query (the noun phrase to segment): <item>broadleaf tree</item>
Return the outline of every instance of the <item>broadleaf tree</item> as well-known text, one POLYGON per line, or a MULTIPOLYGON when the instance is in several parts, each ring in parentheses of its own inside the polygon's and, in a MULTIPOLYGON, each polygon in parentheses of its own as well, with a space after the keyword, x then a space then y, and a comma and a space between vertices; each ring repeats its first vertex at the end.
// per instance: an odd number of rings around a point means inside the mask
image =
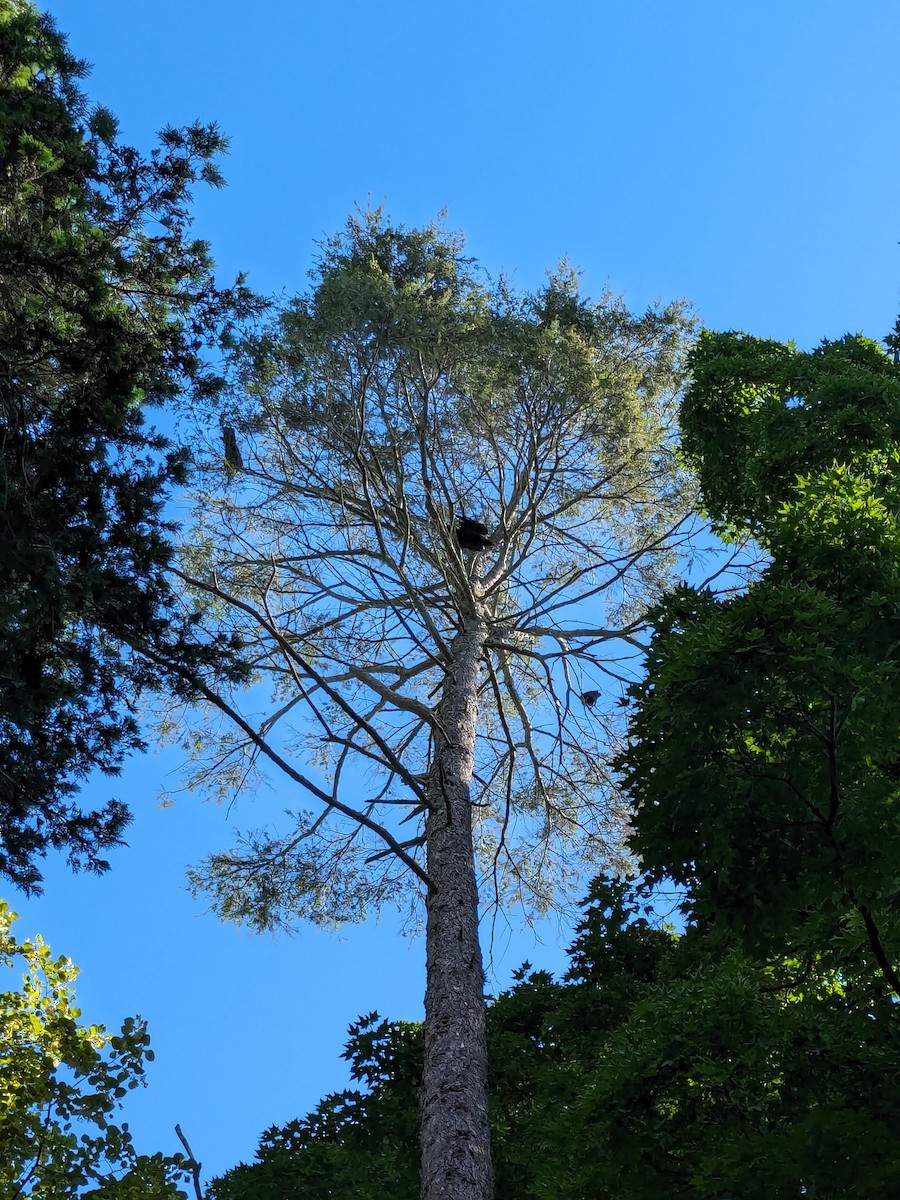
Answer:
MULTIPOLYGON (((578 1200, 599 1195, 610 1200, 652 1200, 661 1195, 690 1198, 814 1196, 830 1200, 895 1195, 900 1179, 893 1130, 897 1100, 897 1057, 887 999, 872 1009, 825 965, 799 973, 797 960, 756 963, 716 930, 692 926, 681 935, 659 925, 660 892, 627 888, 620 881, 596 880, 570 953, 570 968, 561 981, 526 965, 487 1009, 491 1121, 496 1200, 578 1200)), ((304 1117, 264 1131, 253 1162, 236 1166, 209 1185, 214 1200, 344 1200, 364 1195, 413 1200, 419 1194, 414 1139, 422 1048, 421 1026, 367 1015, 351 1028, 347 1051, 353 1086, 327 1096, 304 1117)))
POLYGON ((590 303, 565 265, 536 293, 520 294, 483 276, 457 239, 438 225, 406 230, 375 210, 351 218, 345 230, 324 245, 308 291, 234 348, 232 387, 198 431, 193 451, 202 480, 195 523, 180 567, 187 593, 208 603, 211 629, 241 640, 259 686, 246 695, 209 685, 207 719, 187 713, 186 744, 199 755, 191 781, 226 797, 251 786, 264 761, 318 807, 295 812, 290 828, 251 831, 233 852, 215 854, 192 875, 223 917, 261 927, 354 919, 384 901, 424 904, 427 948, 424 1071, 421 1091, 422 1195, 475 1199, 492 1195, 479 902, 545 908, 583 885, 583 863, 621 867, 626 811, 606 762, 618 736, 613 697, 639 657, 644 606, 656 596, 690 527, 690 483, 675 454, 672 411, 691 319, 678 303, 633 316, 614 295, 590 303), (462 517, 488 530, 467 550, 456 537, 462 517))
POLYGON ((218 648, 200 643, 165 571, 171 556, 170 531, 162 510, 169 486, 184 478, 185 459, 143 422, 146 407, 168 403, 176 393, 208 394, 217 384, 202 350, 250 299, 244 288, 217 289, 207 245, 190 237, 190 199, 195 183, 221 183, 216 160, 226 144, 214 125, 165 130, 149 156, 121 142, 109 111, 90 108, 78 85, 86 66, 72 55, 51 20, 23 0, 0 0, 0 443, 0 501, 4 543, 0 608, 0 872, 25 890, 40 890, 42 857, 52 848, 66 851, 73 866, 103 870, 105 850, 120 841, 130 813, 117 799, 88 812, 75 799, 80 783, 93 769, 115 775, 126 752, 142 745, 133 705, 142 687, 162 685, 157 667, 140 652, 145 643, 179 654, 192 670, 217 658, 218 648))
POLYGON ((892 1013, 900 996, 900 826, 897 822, 900 623, 900 369, 881 345, 858 335, 824 343, 812 351, 736 334, 704 334, 692 360, 694 377, 683 407, 684 449, 697 468, 704 506, 726 534, 752 534, 772 558, 769 567, 740 595, 721 601, 698 589, 678 589, 657 612, 646 680, 635 687, 630 746, 621 764, 637 805, 635 844, 650 879, 672 878, 686 887, 685 906, 693 918, 729 929, 756 956, 789 954, 799 962, 826 964, 870 1003, 892 1013))
POLYGON ((97 1024, 82 1024, 73 989, 79 971, 67 957, 55 957, 41 937, 20 941, 13 930, 15 914, 0 900, 0 969, 18 974, 17 987, 0 992, 0 1199, 58 1200, 89 1196, 99 1200, 146 1200, 151 1197, 183 1200, 191 1162, 182 1155, 139 1154, 126 1123, 113 1120, 127 1092, 145 1083, 145 1063, 153 1058, 146 1024, 138 1018, 127 1018, 117 1034, 97 1024))

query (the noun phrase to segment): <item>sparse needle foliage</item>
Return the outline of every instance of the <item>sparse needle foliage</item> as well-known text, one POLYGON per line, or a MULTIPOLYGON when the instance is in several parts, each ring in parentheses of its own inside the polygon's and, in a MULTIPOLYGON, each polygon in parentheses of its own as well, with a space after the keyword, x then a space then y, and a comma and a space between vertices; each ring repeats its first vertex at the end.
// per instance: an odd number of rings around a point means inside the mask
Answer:
POLYGON ((612 295, 591 304, 580 295, 576 275, 563 265, 535 295, 490 283, 443 228, 399 229, 373 211, 351 220, 343 233, 324 245, 311 288, 269 325, 233 348, 233 389, 197 433, 200 492, 180 574, 193 599, 205 599, 217 631, 239 636, 260 686, 243 697, 208 688, 209 717, 188 735, 197 760, 192 781, 230 799, 264 764, 281 772, 281 785, 317 802, 286 830, 255 832, 232 852, 213 855, 192 877, 224 917, 260 927, 352 919, 385 900, 425 901, 429 942, 423 1097, 423 1195, 489 1196, 478 897, 543 909, 583 884, 582 864, 619 866, 626 815, 606 763, 618 731, 611 706, 640 652, 643 609, 657 595, 689 526, 689 485, 674 453, 672 407, 689 320, 678 304, 634 316, 612 295), (487 528, 483 553, 461 548, 455 532, 463 515, 487 528), (456 1181, 448 1192, 433 1190, 446 1169, 456 1181))

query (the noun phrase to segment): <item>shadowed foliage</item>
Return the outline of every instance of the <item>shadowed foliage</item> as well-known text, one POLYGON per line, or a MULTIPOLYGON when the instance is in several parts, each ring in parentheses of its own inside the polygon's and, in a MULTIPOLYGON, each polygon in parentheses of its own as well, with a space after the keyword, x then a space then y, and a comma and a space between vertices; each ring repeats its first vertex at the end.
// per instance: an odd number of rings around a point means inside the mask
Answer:
POLYGON ((126 752, 141 745, 133 705, 142 687, 160 684, 160 675, 144 648, 178 655, 191 672, 220 659, 219 647, 192 643, 192 616, 175 598, 164 573, 171 554, 162 509, 168 484, 183 479, 186 460, 144 424, 143 409, 188 390, 204 395, 217 386, 200 353, 225 318, 249 300, 242 287, 223 292, 214 285, 207 247, 189 237, 191 188, 195 182, 221 183, 215 161, 225 142, 211 125, 166 130, 148 158, 118 140, 114 119, 105 109, 90 111, 76 83, 85 72, 49 19, 19 0, 0 0, 0 519, 4 544, 0 596, 0 873, 27 890, 40 890, 39 861, 50 847, 66 849, 72 866, 105 869, 102 851, 119 841, 130 815, 115 799, 95 811, 82 811, 74 797, 81 782, 94 768, 115 775, 126 752))

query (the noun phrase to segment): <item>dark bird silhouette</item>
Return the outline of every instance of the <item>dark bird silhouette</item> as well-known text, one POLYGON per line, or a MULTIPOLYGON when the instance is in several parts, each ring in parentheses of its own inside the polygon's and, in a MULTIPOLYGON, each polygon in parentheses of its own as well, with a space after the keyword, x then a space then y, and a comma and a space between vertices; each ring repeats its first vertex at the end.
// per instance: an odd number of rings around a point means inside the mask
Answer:
POLYGON ((601 694, 600 690, 593 689, 585 691, 581 694, 581 698, 584 704, 588 707, 593 707, 599 698, 601 694))
POLYGON ((463 514, 460 518, 456 530, 456 535, 458 543, 462 549, 480 552, 494 547, 495 543, 487 536, 488 532, 488 526, 467 517, 463 514))
POLYGON ((236 435, 233 427, 227 425, 222 427, 222 434, 224 449, 224 454, 225 462, 232 472, 241 469, 243 465, 242 458, 237 442, 236 435))

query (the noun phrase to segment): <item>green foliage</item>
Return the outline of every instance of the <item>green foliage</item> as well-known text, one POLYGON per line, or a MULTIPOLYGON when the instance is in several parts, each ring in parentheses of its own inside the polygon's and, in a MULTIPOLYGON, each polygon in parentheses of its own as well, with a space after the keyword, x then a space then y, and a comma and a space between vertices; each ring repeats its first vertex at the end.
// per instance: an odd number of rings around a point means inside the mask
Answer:
POLYGON ((632 743, 621 764, 638 809, 634 842, 651 879, 673 878, 688 888, 686 908, 696 919, 731 929, 751 952, 813 959, 873 989, 900 990, 895 964, 900 953, 900 825, 897 821, 900 613, 900 373, 882 349, 860 337, 827 344, 809 354, 735 335, 706 336, 693 357, 694 380, 684 407, 685 449, 699 471, 704 501, 713 516, 735 531, 751 531, 773 558, 764 576, 724 603, 688 588, 677 591, 659 610, 646 681, 633 689, 632 743))
MULTIPOLYGON (((682 937, 652 924, 645 898, 616 883, 596 882, 570 954, 571 970, 562 982, 523 966, 513 986, 488 1007, 493 1158, 498 1200, 581 1200, 588 1195, 620 1200, 654 1200, 659 1196, 717 1198, 795 1197, 804 1184, 818 1197, 891 1197, 900 1185, 892 1132, 898 1060, 889 1001, 871 1002, 817 966, 806 971, 793 959, 758 967, 715 934, 691 928, 682 937)), ((308 1117, 264 1134, 256 1163, 235 1168, 210 1186, 214 1200, 339 1200, 378 1195, 390 1200, 414 1200, 417 1195, 417 1086, 421 1057, 420 1029, 404 1023, 387 1024, 370 1015, 352 1029, 347 1055, 363 1088, 330 1096, 308 1117)))
MULTIPOLYGON (((654 928, 623 885, 596 884, 563 984, 527 971, 488 1011, 496 1195, 503 1200, 546 1200, 769 1197, 886 1198, 900 1191, 894 1132, 898 1073, 897 1029, 900 863, 897 654, 900 646, 900 493, 900 372, 883 350, 859 337, 826 344, 810 354, 738 335, 705 335, 693 356, 693 381, 684 406, 684 453, 699 473, 705 507, 727 536, 753 535, 772 559, 766 571, 740 593, 723 600, 689 587, 678 588, 656 611, 646 681, 632 689, 631 740, 619 763, 636 804, 633 841, 646 871, 645 889, 676 880, 689 926, 682 937, 654 928)), ((333 1173, 345 1154, 359 1172, 363 1133, 378 1131, 383 1080, 330 1146, 326 1164, 313 1132, 281 1160, 281 1198, 358 1195, 333 1173), (290 1169, 315 1162, 317 1192, 292 1189, 290 1169)), ((250 1200, 268 1158, 264 1148, 261 1163, 225 1178, 239 1182, 227 1200, 250 1200)), ((377 1193, 402 1200, 416 1191, 380 1178, 377 1193)), ((411 1084, 404 1099, 410 1117, 416 1110, 411 1084)))
POLYGON ((235 355, 238 388, 255 400, 239 418, 246 432, 260 433, 260 464, 277 479, 289 464, 272 457, 267 442, 280 440, 276 425, 286 424, 293 436, 315 438, 323 456, 314 462, 316 483, 333 471, 344 486, 343 500, 356 512, 362 467, 386 472, 379 501, 399 500, 386 489, 406 485, 406 504, 418 504, 423 518, 457 492, 470 488, 469 505, 504 501, 502 478, 484 443, 505 442, 505 464, 531 453, 525 419, 556 422, 564 447, 576 426, 585 458, 577 475, 568 471, 565 457, 557 466, 559 497, 597 500, 585 478, 593 465, 597 481, 618 469, 634 484, 645 466, 640 451, 654 448, 667 419, 654 401, 678 384, 681 353, 691 322, 680 304, 632 315, 620 298, 608 295, 595 305, 580 295, 576 274, 558 270, 537 294, 517 296, 503 282, 493 286, 464 250, 462 240, 435 223, 415 230, 392 225, 380 209, 350 217, 345 230, 324 243, 310 291, 292 301, 275 326, 241 342, 235 355), (412 478, 394 479, 398 465, 413 466, 423 438, 434 439, 417 489, 412 478), (446 455, 443 479, 430 478, 438 449, 446 455), (356 460, 375 451, 376 463, 356 460))
POLYGON ((724 531, 751 532, 765 544, 781 504, 792 496, 798 476, 813 478, 836 463, 849 466, 863 456, 888 449, 898 438, 898 375, 892 359, 877 343, 858 335, 823 343, 811 352, 800 352, 793 346, 739 334, 703 332, 689 359, 692 382, 680 410, 685 455, 699 473, 704 507, 724 531))
MULTIPOLYGON (((513 988, 496 999, 488 1009, 492 1145, 498 1200, 521 1200, 542 1194, 534 1190, 539 1161, 548 1149, 543 1131, 549 1103, 571 1095, 572 1065, 590 1066, 607 1033, 616 1027, 672 946, 672 934, 652 929, 619 884, 596 884, 572 953, 572 969, 566 983, 555 982, 548 974, 523 967, 513 988)), ((415 1200, 418 1195, 418 1090, 422 1060, 421 1027, 403 1022, 387 1023, 372 1013, 355 1024, 344 1056, 351 1062, 351 1074, 364 1088, 330 1095, 307 1117, 263 1134, 254 1164, 237 1167, 210 1185, 210 1200, 312 1200, 376 1195, 391 1200, 415 1200)))
POLYGON ((185 1197, 176 1184, 186 1176, 186 1162, 181 1156, 137 1155, 127 1125, 116 1125, 110 1119, 129 1090, 144 1083, 144 1063, 153 1058, 144 1022, 128 1017, 119 1034, 110 1034, 101 1026, 80 1024, 72 986, 78 972, 68 958, 54 958, 49 947, 39 938, 19 943, 11 929, 16 915, 0 901, 0 970, 24 970, 19 990, 0 992, 0 1200, 28 1197, 38 1200, 64 1200, 68 1197, 92 1197, 96 1200, 144 1200, 149 1197, 185 1197))
POLYGON ((897 1055, 887 1006, 876 1012, 849 1000, 835 983, 811 974, 798 987, 778 986, 789 967, 768 974, 711 936, 693 931, 675 944, 617 1025, 586 1055, 559 1065, 541 1092, 532 1130, 535 1177, 530 1194, 544 1198, 601 1195, 616 1200, 649 1200, 657 1196, 764 1198, 798 1196, 802 1182, 818 1197, 886 1197, 895 1193, 900 1177, 890 1133, 897 1055))
POLYGON ((350 1038, 343 1056, 351 1063, 351 1078, 364 1084, 366 1090, 350 1089, 328 1096, 306 1117, 266 1131, 260 1141, 257 1164, 238 1166, 210 1185, 209 1200, 284 1200, 288 1197, 322 1200, 334 1197, 380 1196, 388 1200, 418 1200, 418 1086, 422 1068, 422 1027, 402 1022, 387 1023, 372 1012, 350 1028, 350 1038))
POLYGON ((0 362, 0 503, 4 519, 4 568, 0 615, 0 873, 28 891, 39 888, 38 861, 50 846, 67 848, 72 865, 104 870, 103 849, 119 841, 129 813, 117 800, 86 814, 71 800, 80 780, 94 768, 115 775, 125 752, 141 744, 132 707, 140 688, 160 683, 159 653, 182 654, 184 670, 175 686, 188 695, 191 675, 220 657, 215 646, 191 646, 192 620, 176 604, 164 571, 170 559, 167 524, 161 514, 168 484, 184 477, 185 460, 143 424, 142 407, 166 402, 183 390, 208 395, 218 384, 200 355, 219 324, 248 301, 242 288, 223 293, 214 284, 206 245, 189 238, 191 186, 198 180, 220 183, 214 160, 225 144, 213 125, 163 131, 160 146, 147 158, 117 140, 115 121, 105 109, 90 113, 76 83, 84 71, 50 21, 23 0, 0 0, 0 362))
POLYGON ((199 417, 195 440, 202 489, 183 561, 194 594, 210 599, 210 613, 241 636, 271 696, 267 717, 252 730, 241 724, 238 698, 209 698, 227 718, 222 727, 183 715, 184 745, 198 765, 187 780, 228 801, 259 783, 268 759, 325 805, 327 813, 300 811, 284 832, 251 832, 234 851, 210 856, 190 877, 221 915, 257 928, 356 919, 385 902, 408 903, 410 874, 424 871, 424 792, 458 633, 484 621, 473 787, 477 853, 500 898, 543 909, 583 887, 584 872, 619 857, 623 813, 605 765, 617 728, 605 702, 589 710, 580 693, 632 669, 644 607, 665 585, 689 519, 691 482, 674 455, 674 406, 692 322, 680 303, 632 314, 616 296, 585 299, 572 272, 562 266, 534 293, 520 293, 487 277, 441 224, 406 229, 377 210, 358 213, 323 247, 309 287, 270 323, 235 342, 230 390, 199 417), (490 525, 495 554, 477 559, 460 550, 454 528, 463 512, 490 525), (219 422, 235 432, 243 463, 236 473, 210 429, 219 422), (337 805, 330 789, 355 766, 365 772, 365 800, 355 780, 337 805), (328 792, 310 779, 310 766, 328 782, 328 792))

